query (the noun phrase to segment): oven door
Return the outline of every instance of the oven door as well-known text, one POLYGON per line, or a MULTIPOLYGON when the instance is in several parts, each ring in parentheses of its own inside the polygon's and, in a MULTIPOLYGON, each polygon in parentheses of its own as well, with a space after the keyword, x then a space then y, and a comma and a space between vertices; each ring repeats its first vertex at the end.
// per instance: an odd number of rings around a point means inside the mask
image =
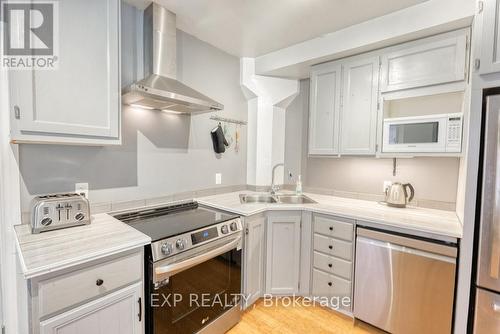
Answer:
POLYGON ((158 334, 163 333, 175 333, 182 334, 224 332, 238 322, 241 316, 241 233, 209 244, 204 245, 168 259, 152 264, 150 287, 147 309, 149 323, 147 327, 150 333, 158 334))
POLYGON ((383 136, 383 152, 408 153, 421 153, 446 152, 446 117, 441 117, 437 118, 433 117, 423 118, 413 119, 389 119, 384 121, 383 136))

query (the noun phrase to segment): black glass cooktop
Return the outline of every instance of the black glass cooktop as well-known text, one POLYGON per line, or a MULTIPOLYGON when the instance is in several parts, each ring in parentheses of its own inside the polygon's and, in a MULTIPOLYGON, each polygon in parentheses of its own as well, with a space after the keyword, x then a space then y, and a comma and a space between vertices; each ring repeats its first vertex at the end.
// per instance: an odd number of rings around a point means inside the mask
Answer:
POLYGON ((131 212, 115 215, 115 218, 126 223, 145 234, 151 237, 152 241, 155 241, 192 231, 236 218, 237 216, 206 208, 200 207, 195 201, 186 203, 131 212))

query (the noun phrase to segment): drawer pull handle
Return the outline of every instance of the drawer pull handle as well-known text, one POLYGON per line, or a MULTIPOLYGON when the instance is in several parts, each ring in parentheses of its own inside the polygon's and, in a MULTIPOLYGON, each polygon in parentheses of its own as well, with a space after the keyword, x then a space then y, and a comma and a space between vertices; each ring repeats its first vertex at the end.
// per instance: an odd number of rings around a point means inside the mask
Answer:
POLYGON ((328 247, 331 251, 333 249, 333 245, 329 245, 328 247))
POLYGON ((99 286, 100 286, 105 282, 101 279, 97 279, 96 281, 96 285, 99 286))
POLYGON ((327 265, 329 266, 327 267, 332 268, 332 264, 331 263, 327 265))
POLYGON ((331 288, 332 285, 332 282, 328 282, 328 284, 331 288))
POLYGON ((334 228, 333 227, 329 227, 329 230, 332 231, 333 231, 334 228))

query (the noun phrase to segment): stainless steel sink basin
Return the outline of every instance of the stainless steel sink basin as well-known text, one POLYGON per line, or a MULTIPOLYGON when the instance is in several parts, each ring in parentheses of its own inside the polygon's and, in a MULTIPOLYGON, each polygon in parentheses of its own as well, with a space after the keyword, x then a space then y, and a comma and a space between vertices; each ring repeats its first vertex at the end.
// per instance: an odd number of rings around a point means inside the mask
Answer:
POLYGON ((267 195, 245 194, 241 194, 240 197, 240 202, 243 203, 276 203, 277 201, 275 197, 271 195, 267 195))
POLYGON ((304 195, 277 195, 278 202, 284 204, 305 204, 316 203, 315 201, 304 195))
POLYGON ((315 201, 306 196, 302 195, 281 195, 259 194, 240 194, 240 202, 244 204, 247 203, 266 203, 289 204, 303 204, 316 203, 315 201))

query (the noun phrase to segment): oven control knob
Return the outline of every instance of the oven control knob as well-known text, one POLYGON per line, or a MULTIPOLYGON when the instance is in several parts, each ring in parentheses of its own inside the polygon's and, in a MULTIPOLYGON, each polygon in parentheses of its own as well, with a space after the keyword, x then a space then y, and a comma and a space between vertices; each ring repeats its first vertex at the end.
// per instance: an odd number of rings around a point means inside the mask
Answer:
POLYGON ((183 239, 179 239, 176 241, 176 245, 177 249, 182 250, 184 250, 186 245, 186 241, 183 239))
POLYGON ((222 234, 226 234, 230 231, 228 231, 228 227, 227 225, 223 225, 222 227, 221 225, 221 230, 222 234))
POLYGON ((163 243, 161 247, 161 251, 163 254, 168 256, 169 255, 173 252, 173 248, 172 244, 165 242, 167 243, 163 243))
POLYGON ((236 231, 238 227, 237 223, 236 222, 232 222, 230 225, 231 232, 232 231, 236 231))

